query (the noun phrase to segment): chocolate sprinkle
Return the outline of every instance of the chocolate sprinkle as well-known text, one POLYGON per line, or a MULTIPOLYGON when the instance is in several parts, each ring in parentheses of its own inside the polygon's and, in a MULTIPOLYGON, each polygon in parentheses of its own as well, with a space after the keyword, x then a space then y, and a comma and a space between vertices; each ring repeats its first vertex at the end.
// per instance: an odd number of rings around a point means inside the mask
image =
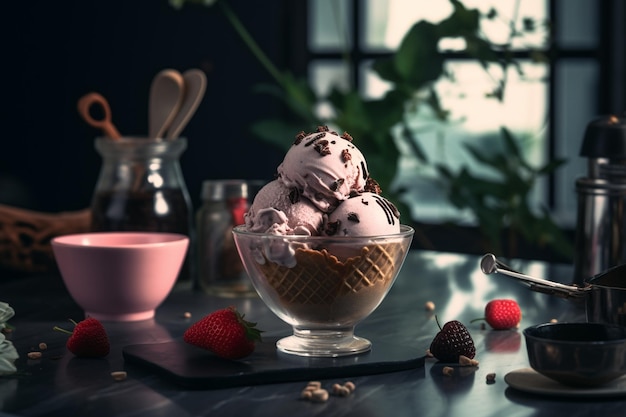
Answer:
POLYGON ((382 192, 381 188, 377 182, 377 181, 370 177, 367 177, 366 182, 364 189, 367 192, 369 192, 377 194, 381 194, 382 192))
POLYGON ((351 154, 348 149, 344 149, 341 153, 341 158, 343 162, 346 162, 351 160, 352 158, 351 154))
POLYGON ((337 221, 333 222, 328 222, 324 231, 325 235, 331 236, 335 235, 338 231, 340 229, 341 223, 338 219, 337 221))
MULTIPOLYGON (((363 178, 364 179, 367 181, 369 176, 369 174, 367 170, 367 168, 364 161, 361 161, 361 167, 363 178)), ((376 185, 378 186, 377 182, 376 185)), ((381 193, 379 192, 378 192, 379 194, 381 193)), ((379 188, 380 190, 380 187, 379 188)))
POLYGON ((389 201, 384 198, 379 196, 375 196, 376 202, 382 209, 385 213, 387 218, 388 224, 394 225, 400 214, 396 207, 389 201))
POLYGON ((343 131, 345 132, 340 136, 336 131, 332 131, 325 125, 317 127, 315 132, 308 134, 302 131, 296 134, 295 138, 294 145, 300 144, 304 138, 315 133, 320 133, 311 139, 305 146, 309 146, 313 143, 318 139, 324 136, 326 132, 327 132, 335 136, 339 136, 343 139, 352 142, 354 138, 347 132, 343 131))
POLYGON ((306 137, 306 133, 304 131, 300 131, 295 137, 294 145, 296 145, 300 144, 302 140, 306 137))
POLYGON ((307 142, 306 142, 304 146, 307 147, 317 142, 317 141, 325 136, 325 133, 323 132, 314 136, 307 142))
POLYGON ((295 187, 291 189, 289 193, 289 199, 291 203, 291 204, 295 204, 300 201, 301 191, 296 187, 295 187))
POLYGON ((344 184, 345 180, 342 178, 336 180, 330 185, 330 189, 334 192, 336 191, 344 184))
POLYGON ((391 202, 387 200, 387 202, 389 206, 392 210, 393 215, 397 218, 399 219, 401 214, 400 213, 400 212, 395 205, 391 202))
POLYGON ((358 214, 354 212, 349 212, 347 218, 348 220, 356 223, 360 223, 360 220, 358 214))
POLYGON ((321 156, 325 156, 331 154, 331 153, 328 140, 319 140, 316 144, 315 142, 314 148, 321 156))

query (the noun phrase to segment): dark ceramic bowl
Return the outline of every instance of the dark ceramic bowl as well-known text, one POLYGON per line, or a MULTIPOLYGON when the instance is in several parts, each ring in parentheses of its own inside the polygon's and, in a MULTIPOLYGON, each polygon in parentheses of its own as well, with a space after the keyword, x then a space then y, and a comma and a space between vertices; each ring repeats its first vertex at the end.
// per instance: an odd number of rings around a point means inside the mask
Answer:
POLYGON ((528 327, 523 332, 525 337, 530 366, 538 372, 565 385, 585 387, 602 385, 618 378, 626 373, 626 328, 618 325, 599 323, 550 323, 528 327))

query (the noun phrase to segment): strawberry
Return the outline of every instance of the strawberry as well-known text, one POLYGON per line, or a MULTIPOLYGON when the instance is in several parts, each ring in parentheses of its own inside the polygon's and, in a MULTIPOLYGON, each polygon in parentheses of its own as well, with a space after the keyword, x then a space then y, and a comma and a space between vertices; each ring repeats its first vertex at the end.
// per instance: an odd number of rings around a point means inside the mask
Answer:
POLYGON ((239 225, 245 223, 244 215, 248 210, 248 202, 247 198, 243 197, 238 197, 236 198, 232 198, 228 200, 228 207, 229 207, 232 219, 232 223, 234 226, 239 225))
POLYGON ((505 330, 518 327, 522 317, 522 313, 517 301, 510 299, 495 299, 488 302, 485 307, 485 315, 484 320, 495 330, 505 330))
POLYGON ((183 335, 183 339, 186 343, 206 349, 216 354, 217 356, 228 359, 239 359, 249 355, 255 350, 255 342, 261 340, 261 331, 256 328, 256 323, 252 323, 244 320, 244 316, 239 313, 233 306, 212 312, 190 326, 183 335))
POLYGON ((73 320, 69 320, 75 325, 73 332, 55 326, 54 330, 69 334, 71 335, 66 344, 68 350, 78 357, 87 357, 94 358, 107 356, 110 351, 110 345, 107 333, 101 322, 94 318, 90 317, 77 323, 73 320))
MULTIPOLYGON (((460 354, 472 359, 475 357, 476 351, 472 337, 466 327, 459 321, 454 320, 446 323, 444 325, 436 335, 431 343, 430 351, 433 356, 442 362, 458 362, 460 354)), ((438 319, 437 324, 439 325, 438 319)))

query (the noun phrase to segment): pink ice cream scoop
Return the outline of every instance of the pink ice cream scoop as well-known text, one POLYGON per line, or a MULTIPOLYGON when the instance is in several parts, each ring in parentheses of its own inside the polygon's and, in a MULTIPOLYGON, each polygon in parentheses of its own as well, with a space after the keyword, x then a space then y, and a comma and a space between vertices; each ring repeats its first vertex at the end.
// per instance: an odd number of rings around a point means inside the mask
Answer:
POLYGON ((265 233, 280 234, 319 235, 323 221, 323 213, 306 198, 300 195, 298 189, 288 187, 278 180, 274 180, 263 187, 257 194, 249 210, 244 217, 248 231, 265 233))
POLYGON ((351 192, 363 192, 369 175, 365 158, 360 151, 352 142, 352 138, 346 132, 341 136, 325 127, 318 127, 317 132, 307 135, 302 132, 296 136, 296 140, 286 154, 284 160, 278 168, 278 174, 280 179, 287 187, 300 189, 302 196, 306 197, 321 210, 325 212, 330 212, 343 200, 347 199, 351 192))
POLYGON ((377 194, 369 192, 357 194, 342 202, 332 213, 328 214, 323 227, 324 234, 331 236, 371 236, 400 233, 400 214, 396 207, 389 201, 383 197, 377 194))

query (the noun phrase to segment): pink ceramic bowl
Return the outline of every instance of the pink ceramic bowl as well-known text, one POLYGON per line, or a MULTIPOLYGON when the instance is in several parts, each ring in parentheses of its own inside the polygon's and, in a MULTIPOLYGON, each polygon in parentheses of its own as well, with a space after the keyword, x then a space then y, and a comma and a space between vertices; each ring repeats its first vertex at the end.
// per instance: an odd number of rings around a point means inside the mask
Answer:
POLYGON ((133 321, 153 318, 156 309, 166 298, 173 288, 182 265, 189 243, 188 237, 178 234, 143 232, 100 232, 60 236, 53 239, 51 243, 56 261, 65 284, 72 297, 84 310, 86 315, 105 321, 133 321))

